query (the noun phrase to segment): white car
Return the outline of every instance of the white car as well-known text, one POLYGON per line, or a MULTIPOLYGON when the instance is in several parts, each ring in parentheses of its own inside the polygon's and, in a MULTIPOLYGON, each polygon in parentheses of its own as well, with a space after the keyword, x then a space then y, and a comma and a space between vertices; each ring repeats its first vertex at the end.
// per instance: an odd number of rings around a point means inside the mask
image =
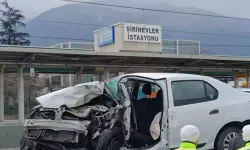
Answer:
POLYGON ((24 143, 32 143, 46 150, 55 149, 87 150, 90 149, 100 150, 115 149, 132 149, 136 148, 148 150, 158 150, 178 148, 181 141, 179 136, 180 129, 184 126, 189 124, 197 126, 200 130, 201 136, 199 141, 198 148, 205 150, 211 149, 220 150, 227 150, 230 140, 238 134, 241 130, 242 126, 250 121, 250 109, 249 94, 240 91, 231 87, 220 81, 210 77, 196 75, 173 73, 137 73, 119 76, 106 82, 94 82, 78 85, 51 93, 37 98, 42 106, 34 111, 24 125, 25 135, 22 140, 21 145, 23 149, 35 146, 24 143), (160 122, 160 136, 153 139, 150 130, 152 121, 158 113, 163 111, 160 122))

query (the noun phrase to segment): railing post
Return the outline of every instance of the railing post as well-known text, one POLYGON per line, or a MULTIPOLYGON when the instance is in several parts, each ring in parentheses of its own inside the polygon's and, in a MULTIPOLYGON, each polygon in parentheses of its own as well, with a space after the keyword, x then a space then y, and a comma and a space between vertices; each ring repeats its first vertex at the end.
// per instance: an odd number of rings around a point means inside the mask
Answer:
POLYGON ((4 120, 4 70, 5 66, 3 65, 4 66, 0 66, 0 122, 3 122, 4 120))

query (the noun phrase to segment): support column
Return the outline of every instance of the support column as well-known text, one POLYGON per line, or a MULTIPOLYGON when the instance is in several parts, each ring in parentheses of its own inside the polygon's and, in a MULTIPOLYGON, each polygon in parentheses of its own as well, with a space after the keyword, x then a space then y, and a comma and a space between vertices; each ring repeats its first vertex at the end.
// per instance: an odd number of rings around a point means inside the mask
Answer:
POLYGON ((250 73, 248 71, 247 73, 246 84, 246 88, 249 88, 249 80, 250 76, 249 78, 250 73))
POLYGON ((110 68, 104 68, 104 80, 108 80, 110 77, 110 68))
POLYGON ((234 74, 234 87, 237 88, 239 87, 239 81, 237 77, 238 71, 235 71, 234 74))
POLYGON ((95 74, 96 80, 97 81, 101 82, 101 74, 95 74))
POLYGON ((49 77, 49 85, 52 85, 52 78, 50 74, 49 77))
POLYGON ((0 66, 0 122, 3 122, 4 120, 4 70, 5 66, 0 66))
POLYGON ((25 112, 24 103, 24 84, 23 69, 24 71, 23 66, 22 66, 18 68, 19 77, 18 84, 18 111, 19 121, 20 123, 24 123, 25 112))
POLYGON ((177 39, 176 44, 176 54, 179 55, 179 41, 177 39))
POLYGON ((79 68, 76 74, 76 81, 77 79, 76 84, 80 84, 81 82, 82 71, 83 67, 79 67, 79 68))
POLYGON ((64 78, 62 73, 60 77, 61 87, 65 86, 64 85, 64 78))
POLYGON ((69 85, 71 88, 72 84, 72 75, 70 73, 69 78, 69 85))

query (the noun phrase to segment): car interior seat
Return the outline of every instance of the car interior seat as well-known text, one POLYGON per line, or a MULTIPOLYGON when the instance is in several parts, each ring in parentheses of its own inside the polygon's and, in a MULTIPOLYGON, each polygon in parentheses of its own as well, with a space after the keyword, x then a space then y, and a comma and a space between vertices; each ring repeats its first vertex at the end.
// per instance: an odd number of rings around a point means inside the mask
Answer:
MULTIPOLYGON (((161 111, 162 111, 163 106, 162 103, 163 98, 162 94, 162 90, 159 90, 157 93, 157 97, 153 99, 148 98, 144 98, 138 101, 141 103, 137 103, 138 105, 141 104, 141 109, 140 116, 137 116, 137 123, 138 131, 133 134, 130 139, 133 146, 133 147, 137 148, 141 146, 147 145, 151 145, 155 142, 151 136, 150 131, 150 127, 153 120, 156 115, 157 114, 161 111)), ((152 86, 150 85, 144 84, 145 87, 143 91, 145 94, 150 95, 151 90, 147 89, 152 86)))
POLYGON ((137 122, 141 116, 141 114, 148 108, 146 108, 149 102, 149 100, 150 99, 146 98, 147 95, 151 95, 152 89, 152 88, 151 84, 145 84, 142 89, 143 94, 145 94, 145 97, 144 98, 141 99, 136 101, 134 107, 135 105, 136 117, 137 122))
POLYGON ((160 89, 157 93, 156 98, 151 100, 152 102, 152 107, 151 105, 154 115, 155 115, 161 111, 162 111, 163 107, 163 91, 160 89))

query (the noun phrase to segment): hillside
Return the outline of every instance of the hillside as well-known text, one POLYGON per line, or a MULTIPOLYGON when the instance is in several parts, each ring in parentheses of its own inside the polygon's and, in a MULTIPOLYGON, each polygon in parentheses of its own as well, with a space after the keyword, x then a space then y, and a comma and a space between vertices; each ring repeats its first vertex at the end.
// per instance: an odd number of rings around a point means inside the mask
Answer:
MULTIPOLYGON (((81 24, 71 24, 63 23, 43 22, 31 21, 27 23, 26 32, 27 32, 34 36, 51 37, 59 37, 73 39, 80 39, 93 40, 93 31, 102 27, 120 22, 131 22, 151 24, 161 24, 165 30, 171 30, 212 33, 231 35, 240 35, 245 36, 248 30, 248 26, 250 25, 250 21, 233 20, 227 19, 215 18, 199 16, 184 15, 171 13, 155 12, 144 10, 124 9, 120 8, 81 4, 69 4, 67 5, 49 10, 39 16, 34 20, 50 20, 62 22, 72 22, 83 23, 81 24), (85 25, 90 24, 92 25, 85 25)), ((247 38, 243 38, 226 36, 219 36, 199 34, 189 34, 181 32, 163 31, 163 38, 194 40, 200 40, 203 45, 244 45, 249 44, 249 40, 247 38)), ((125 1, 117 0, 110 0, 108 1, 99 1, 97 2, 129 6, 148 8, 186 12, 191 12, 205 14, 210 14, 219 15, 217 14, 196 8, 186 7, 178 7, 170 5, 165 2, 160 0, 156 1, 152 1, 149 3, 142 2, 142 0, 129 0, 125 1)), ((204 49, 206 53, 212 54, 229 55, 246 55, 250 56, 250 51, 245 47, 237 48, 239 47, 203 46, 202 49, 204 49)), ((50 46, 61 42, 72 41, 77 41, 79 40, 57 39, 50 39, 32 38, 32 45, 39 46, 50 46)))

